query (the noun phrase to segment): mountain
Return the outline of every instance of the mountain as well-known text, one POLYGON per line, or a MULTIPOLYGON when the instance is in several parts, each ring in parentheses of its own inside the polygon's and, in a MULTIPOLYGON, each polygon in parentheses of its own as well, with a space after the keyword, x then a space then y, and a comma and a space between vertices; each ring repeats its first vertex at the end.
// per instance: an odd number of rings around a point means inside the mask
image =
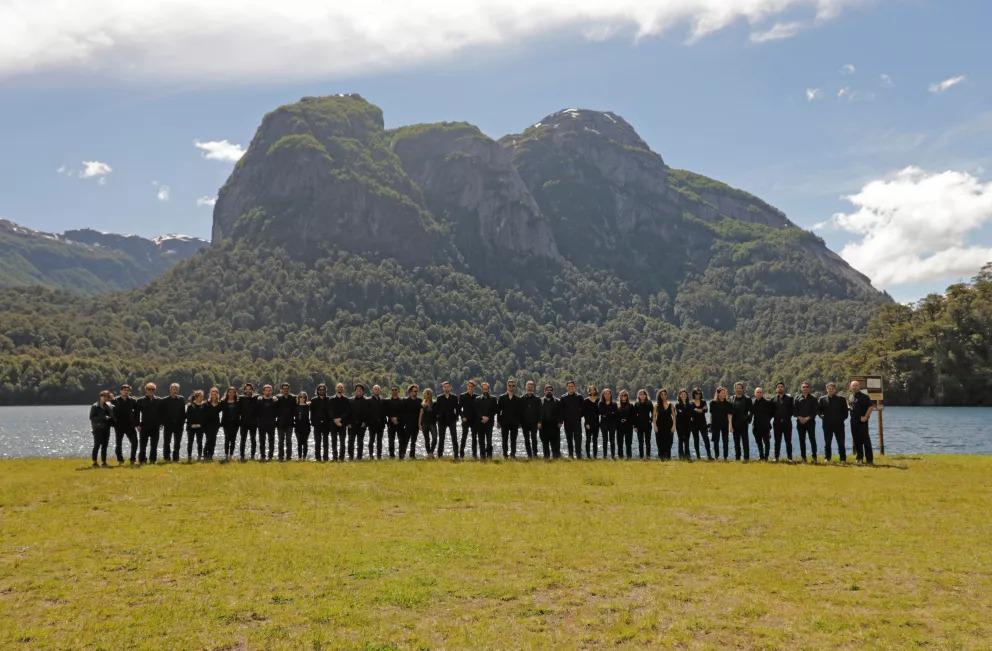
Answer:
POLYGON ((863 332, 872 314, 891 301, 811 234, 759 198, 692 172, 670 168, 618 114, 571 108, 548 116, 522 132, 495 140, 468 123, 450 122, 385 129, 381 111, 356 94, 304 99, 269 112, 221 191, 214 212, 213 243, 139 290, 111 296, 114 310, 61 292, 0 291, 0 362, 0 401, 58 401, 89 398, 94 388, 123 379, 175 381, 187 386, 285 380, 308 388, 317 381, 435 383, 484 376, 497 384, 511 375, 560 382, 567 378, 632 387, 701 385, 709 392, 717 383, 836 378, 844 371, 842 354, 863 332))
POLYGON ((90 229, 70 230, 60 234, 39 232, 0 218, 0 287, 15 287, 39 285, 89 294, 132 288, 143 285, 206 245, 206 241, 182 235, 169 235, 148 239, 132 235, 107 234, 90 229))

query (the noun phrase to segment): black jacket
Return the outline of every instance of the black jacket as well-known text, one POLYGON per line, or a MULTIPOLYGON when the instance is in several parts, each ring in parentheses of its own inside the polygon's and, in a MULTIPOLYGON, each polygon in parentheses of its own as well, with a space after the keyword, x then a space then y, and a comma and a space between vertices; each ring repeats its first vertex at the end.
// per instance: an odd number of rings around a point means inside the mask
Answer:
POLYGON ((335 426, 334 419, 341 419, 342 426, 348 426, 351 409, 351 401, 344 395, 339 396, 335 394, 330 400, 329 414, 330 418, 329 423, 331 427, 335 426))
POLYGON ((137 409, 137 400, 130 396, 126 398, 119 396, 113 400, 115 416, 115 427, 121 430, 134 428, 138 423, 139 415, 137 409))
POLYGON ((868 395, 860 391, 850 396, 849 401, 851 416, 852 421, 858 421, 865 416, 869 409, 873 404, 872 400, 868 395))
POLYGON ((476 395, 465 392, 458 396, 458 404, 459 414, 462 419, 467 419, 470 425, 478 422, 478 418, 476 400, 476 395))
POLYGON ((153 430, 159 428, 162 422, 162 406, 160 397, 146 395, 136 400, 136 407, 138 415, 138 421, 143 430, 153 430))
POLYGON ((690 413, 692 421, 699 427, 705 428, 706 424, 706 414, 708 411, 708 406, 705 400, 701 399, 698 408, 693 399, 690 399, 689 404, 690 413), (701 411, 697 411, 697 409, 701 409, 701 411))
POLYGON ((314 428, 320 431, 326 431, 329 427, 331 422, 330 417, 330 397, 325 395, 322 397, 318 395, 311 400, 310 405, 310 417, 314 428))
POLYGON ((583 413, 583 403, 585 399, 577 393, 571 394, 565 393, 559 399, 559 404, 562 414, 562 421, 567 425, 580 425, 583 413))
POLYGON ((406 399, 399 397, 393 398, 391 397, 386 400, 386 414, 388 423, 392 424, 391 419, 396 418, 397 422, 396 425, 403 422, 405 402, 406 399))
POLYGON ((774 418, 776 422, 780 422, 791 421, 795 409, 793 397, 787 393, 780 396, 776 394, 771 400, 775 408, 774 413, 774 418))
POLYGON ((361 428, 367 426, 368 412, 368 399, 363 396, 354 396, 351 400, 351 405, 349 417, 349 424, 353 426, 361 428))
POLYGON ((541 400, 536 394, 524 395, 520 399, 520 424, 525 427, 536 427, 540 418, 541 404, 541 400))
POLYGON ((511 399, 510 394, 505 393, 498 398, 497 407, 499 422, 501 428, 515 428, 520 426, 521 422, 521 409, 522 405, 520 397, 514 394, 511 399))
POLYGON ((623 431, 626 431, 634 427, 634 416, 633 403, 628 402, 624 404, 617 402, 617 410, 618 428, 623 431))
POLYGON ((112 403, 108 401, 102 408, 98 401, 91 406, 89 416, 93 432, 101 434, 107 432, 113 423, 114 415, 114 407, 112 403))
POLYGON ((847 402, 844 398, 836 394, 833 396, 824 395, 819 399, 818 410, 818 414, 824 423, 837 426, 842 425, 847 420, 849 413, 847 402))
POLYGON ((277 418, 277 403, 275 397, 266 398, 260 397, 256 399, 258 427, 264 427, 271 428, 276 426, 277 418))
POLYGON ((818 413, 818 401, 811 393, 804 397, 801 394, 794 398, 794 416, 799 417, 816 417, 818 413))
POLYGON ((616 427, 618 423, 618 409, 616 400, 609 403, 601 400, 599 403, 599 410, 600 422, 603 427, 616 427))
POLYGON ((676 427, 681 430, 688 430, 690 426, 693 414, 693 405, 690 403, 684 403, 680 401, 675 401, 676 419, 676 427))
POLYGON ((721 430, 725 427, 729 427, 728 418, 732 411, 732 405, 729 400, 721 401, 715 399, 710 401, 709 408, 711 423, 711 427, 716 424, 721 430))
POLYGON ((493 425, 495 417, 498 411, 498 399, 491 394, 481 394, 476 400, 476 411, 480 424, 482 417, 488 417, 487 427, 493 425))
POLYGON ((299 404, 298 402, 295 406, 294 428, 297 433, 309 433, 311 429, 311 404, 299 404))
POLYGON ((385 428, 387 409, 386 400, 379 396, 372 395, 367 402, 366 422, 369 428, 373 431, 381 431, 385 428))
POLYGON ((766 398, 753 400, 753 430, 756 432, 768 432, 771 428, 771 422, 775 415, 776 408, 774 403, 766 398))
POLYGON ((206 422, 207 418, 206 409, 206 402, 203 402, 198 405, 194 403, 189 403, 186 412, 186 429, 190 432, 202 432, 206 430, 206 422))
POLYGON ((240 405, 238 401, 230 402, 223 399, 222 404, 221 425, 225 427, 236 427, 240 425, 240 405))
POLYGON ((258 424, 258 396, 254 394, 250 397, 246 395, 239 396, 238 400, 241 425, 249 427, 256 427, 258 424))
POLYGON ((417 428, 419 423, 419 419, 422 406, 422 400, 420 397, 414 398, 409 396, 401 400, 402 404, 399 417, 402 425, 406 428, 417 428))
POLYGON ((673 405, 676 403, 669 401, 667 409, 663 407, 661 400, 656 405, 657 413, 657 417, 655 422, 655 426, 659 432, 671 433, 674 424, 673 405))
POLYGON ((438 424, 443 425, 453 424, 457 422, 459 411, 459 397, 453 394, 446 395, 442 393, 436 397, 435 406, 436 420, 438 424))
POLYGON ((185 397, 181 395, 174 397, 170 395, 161 399, 161 412, 162 424, 173 429, 180 428, 184 425, 185 421, 186 401, 185 397))
POLYGON ((544 427, 558 427, 562 422, 560 405, 558 400, 553 396, 546 396, 541 399, 540 408, 540 421, 544 427))
POLYGON ((750 423, 753 415, 753 402, 751 398, 746 395, 738 396, 734 395, 729 398, 731 405, 731 411, 735 427, 740 426, 745 426, 750 423))
POLYGON ((650 431, 653 415, 654 404, 649 400, 643 403, 638 400, 633 403, 633 413, 634 425, 640 430, 645 430, 650 431))
POLYGON ((585 430, 593 430, 599 427, 600 412, 599 411, 599 403, 588 398, 584 398, 582 404, 582 415, 584 422, 585 430))
POLYGON ((276 398, 277 423, 280 428, 291 428, 294 424, 296 413, 297 396, 291 394, 287 395, 279 394, 276 398))

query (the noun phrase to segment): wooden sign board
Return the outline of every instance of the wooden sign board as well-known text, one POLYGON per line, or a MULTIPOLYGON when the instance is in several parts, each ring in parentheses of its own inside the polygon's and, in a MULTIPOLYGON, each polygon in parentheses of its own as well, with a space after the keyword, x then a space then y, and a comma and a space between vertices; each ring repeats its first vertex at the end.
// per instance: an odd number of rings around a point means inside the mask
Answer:
POLYGON ((876 405, 881 405, 884 401, 883 381, 881 375, 859 375, 850 377, 850 381, 859 381, 861 387, 861 391, 869 396, 876 405))

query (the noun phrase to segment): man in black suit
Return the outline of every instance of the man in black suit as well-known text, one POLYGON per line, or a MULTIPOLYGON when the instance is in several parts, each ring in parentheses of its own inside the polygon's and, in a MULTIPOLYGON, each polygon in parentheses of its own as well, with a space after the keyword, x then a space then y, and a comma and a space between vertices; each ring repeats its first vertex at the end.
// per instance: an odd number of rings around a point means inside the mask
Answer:
POLYGON ((794 409, 794 401, 792 396, 786 393, 784 383, 778 382, 775 388, 775 395, 772 399, 774 408, 773 424, 775 461, 779 462, 782 439, 785 439, 787 459, 792 462, 793 449, 792 442, 792 420, 794 409))
POLYGON ((341 382, 335 386, 335 395, 331 399, 330 407, 331 429, 331 444, 332 458, 336 461, 343 461, 345 457, 346 433, 352 404, 344 394, 344 386, 341 382))
POLYGON ((818 410, 824 434, 824 445, 825 459, 829 462, 832 458, 831 440, 836 440, 839 456, 841 463, 846 463, 846 454, 844 421, 848 418, 849 413, 847 401, 837 394, 837 385, 833 382, 826 384, 826 395, 819 399, 818 410))
POLYGON ((753 415, 753 401, 744 393, 744 385, 741 381, 734 384, 734 395, 731 399, 731 432, 733 436, 735 445, 735 459, 741 461, 741 449, 743 446, 743 459, 748 462, 750 448, 748 436, 748 431, 753 415))
POLYGON ((848 400, 850 408, 850 424, 853 442, 858 462, 862 462, 873 465, 873 449, 869 434, 869 420, 872 413, 875 409, 875 403, 867 394, 861 391, 860 382, 856 380, 850 383, 848 400))
POLYGON ((123 383, 120 388, 120 393, 113 401, 115 418, 114 422, 115 436, 115 453, 119 464, 124 464, 124 458, 122 450, 124 436, 128 439, 130 446, 130 464, 136 463, 138 441, 136 427, 139 417, 136 401, 131 395, 131 386, 123 383))
POLYGON ((554 395, 554 389, 550 383, 544 386, 544 395, 540 407, 540 416, 538 424, 543 451, 544 460, 560 458, 560 443, 562 416, 559 402, 554 395))
POLYGON ((516 450, 517 440, 520 423, 520 397, 515 394, 516 382, 513 378, 507 381, 507 391, 498 398, 497 411, 502 437, 502 452, 504 458, 516 457, 516 450))
POLYGON ((381 394, 381 387, 375 384, 372 388, 372 396, 368 399, 367 410, 367 422, 369 430, 369 458, 381 459, 382 455, 382 444, 383 434, 386 424, 386 403, 381 394))
POLYGON ((181 442, 186 415, 186 398, 179 393, 181 386, 177 383, 172 383, 169 388, 169 395, 161 400, 161 415, 163 427, 163 460, 168 461, 178 461, 179 457, 181 442))
POLYGON ((498 409, 498 399, 490 394, 490 385, 487 381, 481 383, 482 394, 476 400, 476 410, 478 419, 479 443, 480 456, 484 459, 491 459, 493 450, 492 441, 494 422, 498 409))
POLYGON ((293 428, 295 421, 297 397, 290 394, 290 385, 282 382, 279 395, 276 400, 278 448, 278 461, 291 460, 292 454, 293 428))
POLYGON ((477 458, 477 432, 478 418, 476 406, 476 397, 475 393, 476 383, 470 379, 467 383, 465 392, 459 396, 459 401, 458 405, 462 426, 462 432, 460 445, 457 450, 457 456, 463 459, 465 455, 466 439, 471 433, 472 451, 473 458, 477 458))
POLYGON ((403 412, 405 400, 399 395, 400 388, 396 385, 392 385, 390 397, 386 401, 387 432, 388 440, 388 452, 389 458, 395 458, 395 447, 398 437, 402 442, 403 438, 401 432, 403 417, 403 412))
MULTIPOLYGON (((581 459, 582 455, 582 425, 583 397, 577 394, 575 381, 569 380, 566 385, 566 394, 562 395, 559 401, 569 457, 581 459)), ((647 431, 650 435, 650 426, 647 431)))
POLYGON ((520 416, 520 421, 525 442, 525 447, 528 458, 535 458, 537 454, 537 433, 540 420, 541 404, 541 399, 534 394, 535 384, 532 380, 525 383, 525 394, 521 397, 520 416))
POLYGON ((794 401, 794 412, 799 439, 801 457, 804 463, 807 461, 807 437, 809 442, 813 462, 817 463, 817 449, 815 437, 815 424, 818 407, 818 401, 811 393, 811 386, 809 382, 804 381, 801 386, 801 394, 794 401))
POLYGON ((368 400, 365 396, 365 388, 363 384, 355 384, 349 419, 348 442, 348 460, 354 460, 357 446, 357 457, 360 461, 363 457, 364 440, 368 416, 367 412, 368 400))
POLYGON ((458 458, 458 444, 457 427, 459 412, 459 397, 453 394, 450 382, 446 381, 442 383, 442 393, 436 399, 434 409, 438 430, 437 458, 443 458, 446 437, 446 433, 450 433, 454 457, 458 458))
POLYGON ((136 403, 138 414, 138 423, 140 446, 139 463, 143 464, 149 460, 154 465, 157 460, 157 449, 162 419, 162 407, 160 399, 155 395, 156 385, 149 381, 145 386, 145 395, 138 399, 136 403), (150 443, 150 457, 145 454, 150 443))
POLYGON ((316 461, 327 461, 329 456, 329 436, 331 423, 330 416, 330 398, 327 394, 327 385, 321 382, 316 388, 316 395, 311 401, 310 413, 314 436, 315 457, 316 461))

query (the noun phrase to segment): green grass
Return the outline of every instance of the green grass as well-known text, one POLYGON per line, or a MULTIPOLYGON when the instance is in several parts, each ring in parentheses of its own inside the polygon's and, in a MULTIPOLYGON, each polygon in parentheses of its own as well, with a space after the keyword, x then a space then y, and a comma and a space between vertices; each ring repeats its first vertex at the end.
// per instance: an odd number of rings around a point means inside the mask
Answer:
POLYGON ((171 465, 91 471, 83 461, 22 460, 0 462, 0 648, 395 648, 700 647, 723 648, 895 647, 988 648, 992 625, 992 457, 888 458, 880 468, 639 462, 482 463, 418 462, 171 465))

